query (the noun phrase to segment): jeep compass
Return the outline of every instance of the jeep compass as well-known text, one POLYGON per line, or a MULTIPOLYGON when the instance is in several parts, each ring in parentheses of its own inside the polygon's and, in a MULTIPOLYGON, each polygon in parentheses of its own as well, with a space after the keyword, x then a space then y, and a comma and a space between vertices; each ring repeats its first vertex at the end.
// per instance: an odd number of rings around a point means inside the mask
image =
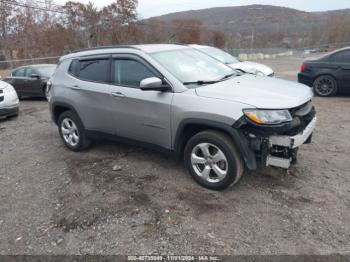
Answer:
POLYGON ((92 139, 100 136, 144 145, 170 152, 182 157, 191 176, 200 184, 205 187, 218 190, 223 189, 238 182, 245 169, 254 170, 261 166, 271 166, 287 168, 296 162, 298 149, 302 145, 310 142, 316 123, 316 113, 311 101, 313 92, 307 86, 289 81, 246 74, 238 72, 217 60, 197 50, 187 46, 162 44, 92 48, 75 52, 62 57, 56 70, 48 84, 48 97, 53 120, 58 126, 58 130, 63 142, 70 150, 79 151, 86 149, 90 144, 92 139))

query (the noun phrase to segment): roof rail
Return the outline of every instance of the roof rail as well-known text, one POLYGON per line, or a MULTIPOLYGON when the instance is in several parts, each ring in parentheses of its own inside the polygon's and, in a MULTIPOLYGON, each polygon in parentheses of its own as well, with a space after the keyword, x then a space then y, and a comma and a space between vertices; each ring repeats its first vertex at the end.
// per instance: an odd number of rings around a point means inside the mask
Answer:
POLYGON ((117 48, 130 48, 139 50, 140 49, 136 47, 131 45, 117 45, 113 46, 104 46, 89 48, 80 49, 72 51, 71 54, 73 53, 84 52, 82 51, 98 50, 117 48))

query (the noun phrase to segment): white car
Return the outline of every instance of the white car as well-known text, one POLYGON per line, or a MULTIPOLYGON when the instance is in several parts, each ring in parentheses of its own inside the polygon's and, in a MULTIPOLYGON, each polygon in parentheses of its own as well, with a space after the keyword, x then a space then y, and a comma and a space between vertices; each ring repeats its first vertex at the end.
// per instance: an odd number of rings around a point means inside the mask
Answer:
POLYGON ((16 116, 18 115, 19 107, 19 100, 16 92, 14 88, 9 84, 5 82, 0 80, 0 119, 6 118, 7 117, 16 116))
POLYGON ((248 73, 256 75, 273 77, 274 75, 274 70, 269 67, 263 64, 247 61, 242 62, 240 61, 236 58, 228 53, 223 51, 220 49, 214 47, 201 45, 190 45, 191 47, 196 49, 222 62, 234 69, 242 71, 248 73))

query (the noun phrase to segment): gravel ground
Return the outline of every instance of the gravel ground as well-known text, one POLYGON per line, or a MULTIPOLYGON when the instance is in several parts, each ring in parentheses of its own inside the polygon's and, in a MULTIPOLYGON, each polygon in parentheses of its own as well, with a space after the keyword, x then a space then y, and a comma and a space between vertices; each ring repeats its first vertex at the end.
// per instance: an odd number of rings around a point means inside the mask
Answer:
MULTIPOLYGON (((213 192, 198 186, 185 171, 181 162, 152 151, 108 141, 100 141, 86 153, 74 153, 67 150, 61 142, 55 125, 50 121, 47 103, 41 100, 22 100, 19 117, 0 122, 0 254, 195 254, 331 254, 335 253, 350 254, 350 146, 349 97, 344 96, 333 98, 315 98, 319 121, 312 145, 304 145, 300 150, 299 163, 289 171, 271 169, 245 174, 240 182, 234 187, 222 192, 213 192)), ((265 62, 277 70, 277 76, 293 80, 302 60, 293 57, 280 60, 266 60, 265 62)))

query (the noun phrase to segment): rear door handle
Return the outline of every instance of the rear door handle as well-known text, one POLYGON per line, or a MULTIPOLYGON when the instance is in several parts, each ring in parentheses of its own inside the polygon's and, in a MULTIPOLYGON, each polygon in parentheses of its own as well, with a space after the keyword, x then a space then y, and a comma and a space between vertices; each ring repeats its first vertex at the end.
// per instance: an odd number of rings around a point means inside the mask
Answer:
POLYGON ((82 89, 78 86, 76 85, 71 87, 69 87, 73 90, 77 90, 78 91, 82 89))
POLYGON ((123 93, 119 92, 113 92, 110 94, 114 97, 124 98, 125 96, 123 93))

